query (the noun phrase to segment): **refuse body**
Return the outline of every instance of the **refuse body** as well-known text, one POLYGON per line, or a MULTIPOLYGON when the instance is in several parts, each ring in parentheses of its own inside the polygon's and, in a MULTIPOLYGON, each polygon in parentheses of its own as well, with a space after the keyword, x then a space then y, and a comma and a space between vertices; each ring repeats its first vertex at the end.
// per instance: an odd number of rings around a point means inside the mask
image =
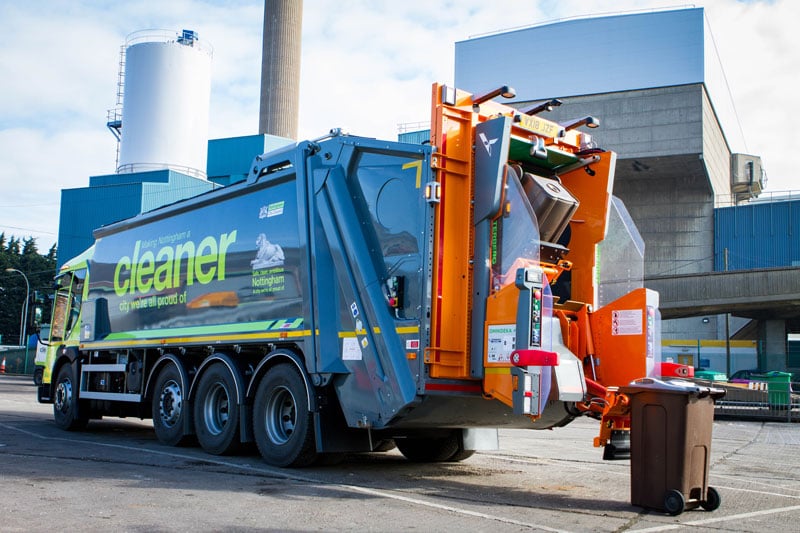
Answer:
POLYGON ((676 515, 698 506, 708 511, 716 510, 722 502, 719 493, 708 485, 708 478, 714 407, 714 402, 725 394, 724 390, 700 386, 690 382, 679 380, 664 381, 653 378, 642 378, 619 390, 628 397, 630 402, 631 478, 631 504, 676 515))

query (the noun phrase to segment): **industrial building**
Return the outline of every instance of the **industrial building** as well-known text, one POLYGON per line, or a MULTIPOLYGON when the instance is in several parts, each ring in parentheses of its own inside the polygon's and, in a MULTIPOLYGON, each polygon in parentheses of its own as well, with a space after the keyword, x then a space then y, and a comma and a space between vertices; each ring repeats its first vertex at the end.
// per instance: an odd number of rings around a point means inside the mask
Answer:
POLYGON ((208 121, 212 48, 193 31, 146 30, 129 35, 120 52, 120 66, 116 108, 109 111, 107 126, 118 139, 117 169, 115 173, 90 177, 88 187, 62 190, 58 242, 58 267, 93 244, 92 231, 99 227, 244 179, 255 156, 286 145, 292 141, 275 135, 264 134, 208 140, 208 121), (103 206, 87 210, 86 206, 103 206))
POLYGON ((587 116, 597 116, 602 127, 590 130, 596 143, 619 153, 614 192, 625 203, 645 242, 644 285, 660 291, 665 348, 673 340, 680 346, 691 340, 695 348, 682 361, 698 366, 702 362, 725 372, 726 357, 702 357, 700 341, 729 338, 754 340, 758 367, 767 370, 800 370, 800 358, 787 352, 787 335, 800 331, 800 238, 796 229, 800 196, 756 202, 765 184, 760 157, 731 151, 744 144, 708 21, 702 7, 567 20, 456 42, 456 86, 480 94, 502 82, 516 89, 515 105, 521 108, 538 102, 559 101, 545 117, 565 124, 587 116), (553 63, 565 43, 582 42, 583 61, 553 63))

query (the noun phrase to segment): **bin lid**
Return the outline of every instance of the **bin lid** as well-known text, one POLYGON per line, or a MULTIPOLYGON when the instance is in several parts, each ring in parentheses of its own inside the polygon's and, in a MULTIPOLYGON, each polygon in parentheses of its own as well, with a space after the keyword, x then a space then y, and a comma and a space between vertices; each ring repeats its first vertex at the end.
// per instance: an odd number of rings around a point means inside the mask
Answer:
POLYGON ((791 380, 792 374, 787 372, 775 371, 771 371, 761 374, 755 374, 750 378, 753 380, 760 380, 778 382, 790 382, 791 380))
POLYGON ((715 398, 724 396, 725 390, 702 386, 696 384, 688 381, 678 379, 670 380, 663 380, 650 377, 635 379, 627 386, 619 388, 621 393, 629 395, 645 392, 676 393, 676 394, 695 395, 700 397, 711 396, 715 398))

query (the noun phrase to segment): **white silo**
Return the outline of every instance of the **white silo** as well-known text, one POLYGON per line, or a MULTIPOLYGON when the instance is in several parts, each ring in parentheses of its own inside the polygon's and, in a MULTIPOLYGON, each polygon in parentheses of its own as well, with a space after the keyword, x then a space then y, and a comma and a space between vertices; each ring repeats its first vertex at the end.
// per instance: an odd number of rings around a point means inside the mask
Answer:
POLYGON ((119 149, 117 173, 126 173, 165 169, 170 169, 193 176, 206 178, 210 89, 210 75, 213 50, 209 43, 201 41, 194 31, 143 30, 129 35, 124 46, 124 78, 121 77, 122 100, 121 139, 119 149))

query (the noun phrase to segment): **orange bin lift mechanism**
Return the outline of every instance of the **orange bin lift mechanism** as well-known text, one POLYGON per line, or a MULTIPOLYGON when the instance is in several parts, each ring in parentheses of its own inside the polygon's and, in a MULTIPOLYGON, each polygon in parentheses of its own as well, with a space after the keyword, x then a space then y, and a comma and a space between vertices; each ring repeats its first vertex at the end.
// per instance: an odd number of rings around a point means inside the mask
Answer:
POLYGON ((656 340, 658 293, 642 288, 637 289, 594 312, 589 314, 589 318, 595 351, 591 358, 587 358, 586 364, 592 368, 586 368, 586 375, 605 386, 624 386, 636 379, 651 375, 655 362, 656 340), (625 357, 624 354, 645 354, 645 357, 625 357))
MULTIPOLYGON (((470 329, 477 326, 470 323, 472 300, 474 228, 473 223, 475 126, 500 115, 515 117, 510 136, 531 141, 542 139, 545 145, 574 155, 580 150, 580 133, 574 130, 565 132, 559 124, 541 118, 522 115, 514 108, 491 101, 481 103, 477 113, 472 106, 472 94, 455 89, 455 106, 443 102, 443 85, 434 84, 432 90, 431 144, 436 148, 431 160, 441 189, 441 201, 435 208, 433 297, 431 346, 426 349, 425 360, 429 365, 430 376, 434 378, 470 379, 470 329)), ((596 299, 594 284, 595 247, 604 237, 616 154, 605 152, 594 156, 599 159, 591 164, 596 174, 587 185, 583 169, 566 172, 559 177, 580 202, 572 227, 571 260, 560 265, 542 265, 550 280, 554 281, 562 271, 572 267, 573 298, 594 306, 596 299)), ((509 301, 511 309, 517 308, 512 295, 509 301)))

